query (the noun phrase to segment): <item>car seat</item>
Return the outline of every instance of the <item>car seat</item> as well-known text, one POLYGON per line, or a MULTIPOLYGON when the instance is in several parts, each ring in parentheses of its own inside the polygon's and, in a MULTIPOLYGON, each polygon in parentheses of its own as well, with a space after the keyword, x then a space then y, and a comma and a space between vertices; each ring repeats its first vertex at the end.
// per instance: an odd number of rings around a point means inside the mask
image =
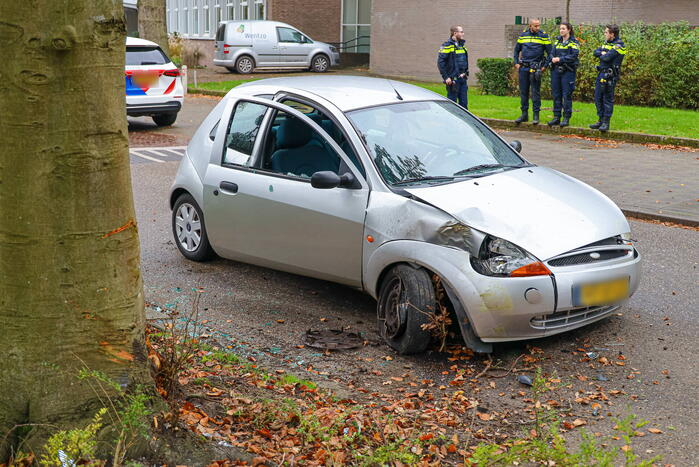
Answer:
POLYGON ((276 135, 276 149, 271 158, 271 166, 274 171, 284 174, 289 174, 309 178, 317 171, 332 171, 337 173, 339 164, 339 156, 322 146, 311 144, 314 132, 308 125, 296 118, 288 115, 278 128, 276 135))

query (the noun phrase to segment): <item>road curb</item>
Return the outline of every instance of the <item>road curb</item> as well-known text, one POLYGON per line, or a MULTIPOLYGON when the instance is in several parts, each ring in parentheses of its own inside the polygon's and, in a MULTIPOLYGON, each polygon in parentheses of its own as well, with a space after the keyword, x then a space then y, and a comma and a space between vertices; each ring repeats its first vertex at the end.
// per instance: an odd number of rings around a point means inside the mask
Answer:
POLYGON ((517 125, 514 121, 509 120, 486 118, 481 118, 482 121, 495 128, 529 131, 551 134, 579 135, 584 136, 635 143, 648 143, 665 145, 682 146, 695 148, 699 148, 699 139, 675 137, 671 136, 615 131, 610 131, 603 133, 599 131, 586 128, 576 127, 550 127, 545 124, 533 125, 530 123, 525 123, 517 125))
POLYGON ((625 209, 621 208, 621 209, 625 216, 642 220, 665 222, 691 227, 699 227, 699 220, 695 220, 684 218, 669 216, 661 214, 651 213, 640 211, 625 209))
POLYGON ((224 97, 228 92, 229 91, 222 91, 210 90, 199 88, 188 87, 188 94, 196 94, 214 96, 220 97, 224 97))

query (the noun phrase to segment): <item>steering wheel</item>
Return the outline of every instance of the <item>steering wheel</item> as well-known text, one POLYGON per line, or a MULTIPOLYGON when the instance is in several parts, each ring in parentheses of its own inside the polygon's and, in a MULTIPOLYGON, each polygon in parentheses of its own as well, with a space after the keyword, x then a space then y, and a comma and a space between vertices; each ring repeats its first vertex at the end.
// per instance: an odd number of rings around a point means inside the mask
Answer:
POLYGON ((430 150, 421 157, 422 161, 425 166, 430 166, 439 159, 448 159, 461 152, 461 150, 455 146, 445 146, 437 149, 430 150))

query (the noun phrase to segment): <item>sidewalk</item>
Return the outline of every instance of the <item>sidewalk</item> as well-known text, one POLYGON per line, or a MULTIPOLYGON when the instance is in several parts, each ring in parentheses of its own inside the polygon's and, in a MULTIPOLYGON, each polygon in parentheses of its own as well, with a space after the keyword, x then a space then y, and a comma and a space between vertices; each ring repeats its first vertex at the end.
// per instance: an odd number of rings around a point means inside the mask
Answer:
MULTIPOLYGON (((652 149, 653 145, 645 145, 606 140, 594 140, 568 135, 564 136, 523 131, 497 130, 508 141, 516 139, 523 143, 522 153, 530 162, 553 168, 588 183, 608 196, 629 216, 667 221, 693 226, 699 226, 699 150, 652 149)), ((168 135, 176 136, 179 144, 186 144, 201 120, 215 106, 217 99, 210 97, 200 97, 189 95, 186 100, 177 122, 172 128, 158 129, 146 118, 144 123, 133 121, 130 130, 149 133, 153 130, 161 137, 168 135)))

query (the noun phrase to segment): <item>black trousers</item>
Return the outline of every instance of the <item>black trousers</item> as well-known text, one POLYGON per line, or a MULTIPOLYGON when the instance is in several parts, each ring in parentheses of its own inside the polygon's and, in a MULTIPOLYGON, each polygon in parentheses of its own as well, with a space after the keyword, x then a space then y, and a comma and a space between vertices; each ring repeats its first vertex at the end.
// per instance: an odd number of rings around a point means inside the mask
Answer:
POLYGON ((534 79, 534 73, 527 67, 521 66, 519 70, 519 84, 521 104, 521 108, 522 112, 527 112, 529 108, 530 87, 531 89, 531 98, 534 112, 539 112, 541 107, 540 89, 542 81, 534 79))
POLYGON ((575 88, 576 76, 575 72, 566 70, 558 71, 560 68, 554 67, 551 73, 551 87, 553 98, 553 112, 555 117, 561 117, 562 111, 564 117, 572 117, 572 95, 575 88))
POLYGON ((594 96, 597 113, 600 120, 601 121, 606 119, 607 121, 612 117, 614 106, 614 96, 616 81, 615 79, 605 82, 600 82, 603 78, 602 74, 599 74, 596 81, 595 91, 594 96))

